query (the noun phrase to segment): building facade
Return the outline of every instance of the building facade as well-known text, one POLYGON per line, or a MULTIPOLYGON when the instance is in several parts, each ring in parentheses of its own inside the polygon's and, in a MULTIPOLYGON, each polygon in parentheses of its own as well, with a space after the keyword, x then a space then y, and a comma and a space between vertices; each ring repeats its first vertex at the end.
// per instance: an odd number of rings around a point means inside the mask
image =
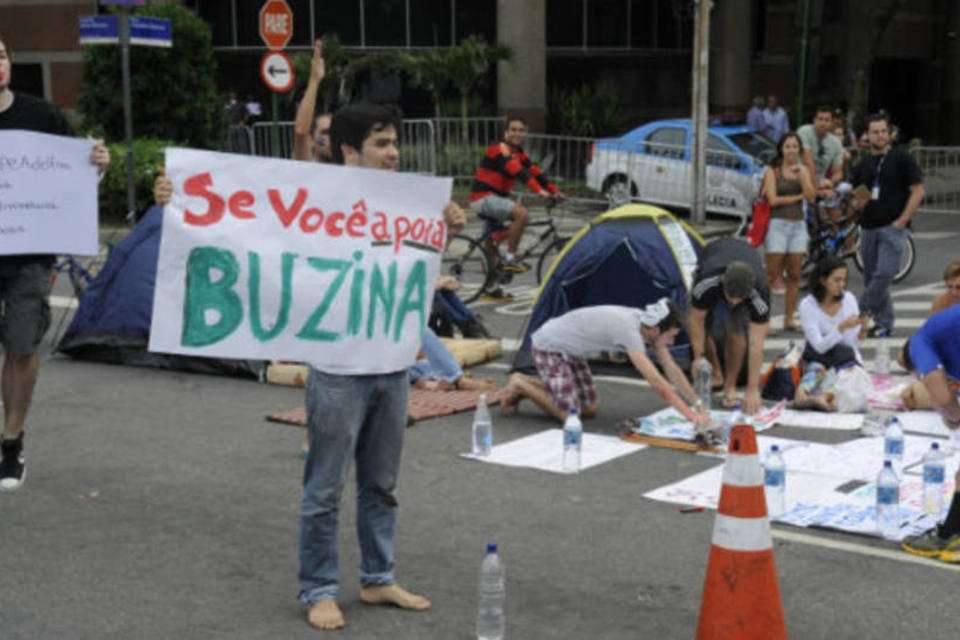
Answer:
MULTIPOLYGON (((447 47, 472 34, 511 46, 514 60, 501 63, 485 94, 477 100, 491 111, 524 113, 541 130, 553 90, 604 81, 619 96, 626 127, 653 118, 689 114, 693 2, 689 0, 336 0, 287 0, 295 16, 290 51, 308 51, 315 38, 335 32, 343 44, 359 52, 392 49, 427 50, 447 47)), ((711 15, 711 57, 710 102, 712 112, 743 112, 753 95, 776 94, 794 119, 801 65, 807 73, 803 93, 807 108, 818 102, 890 111, 906 135, 944 144, 960 143, 960 19, 960 1, 947 0, 714 0, 711 15), (799 63, 806 42, 806 65, 799 63)), ((21 90, 44 95, 67 109, 73 108, 82 74, 82 55, 77 42, 77 17, 99 11, 95 0, 0 0, 0 29, 15 52, 14 85, 21 90)), ((263 51, 256 20, 263 0, 182 0, 211 26, 218 63, 220 89, 267 98, 256 71, 263 51)), ((410 115, 428 114, 428 104, 406 89, 399 97, 410 115)))

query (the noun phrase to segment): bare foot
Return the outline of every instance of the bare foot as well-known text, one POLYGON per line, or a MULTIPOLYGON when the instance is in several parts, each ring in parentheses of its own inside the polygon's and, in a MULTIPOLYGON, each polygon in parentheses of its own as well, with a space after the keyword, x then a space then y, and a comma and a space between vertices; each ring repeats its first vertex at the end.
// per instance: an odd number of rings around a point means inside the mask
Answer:
POLYGON ((522 398, 520 395, 513 392, 509 392, 502 397, 499 403, 500 414, 504 416, 510 415, 512 413, 516 410, 522 398))
POLYGON ((452 385, 444 380, 434 379, 430 379, 420 378, 414 385, 416 388, 428 391, 446 391, 451 389, 452 385))
POLYGON ((359 597, 362 602, 372 605, 393 605, 405 610, 422 611, 430 608, 431 602, 424 597, 408 592, 397 584, 389 585, 373 585, 362 588, 359 597))
POLYGON ((334 630, 343 628, 346 623, 342 612, 335 599, 324 599, 312 604, 308 611, 308 621, 314 627, 324 630, 334 630))
POLYGON ((494 389, 496 386, 496 382, 489 378, 484 378, 476 379, 465 376, 461 376, 456 382, 455 385, 458 390, 465 390, 488 391, 494 389))

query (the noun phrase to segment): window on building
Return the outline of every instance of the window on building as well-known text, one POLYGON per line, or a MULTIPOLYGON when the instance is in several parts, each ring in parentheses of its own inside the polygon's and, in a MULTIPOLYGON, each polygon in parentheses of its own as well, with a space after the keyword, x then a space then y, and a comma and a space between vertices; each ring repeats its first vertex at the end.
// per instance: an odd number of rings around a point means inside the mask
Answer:
POLYGON ((631 4, 630 27, 631 48, 654 48, 656 44, 656 37, 658 6, 657 2, 652 2, 648 0, 632 0, 631 4))
POLYGON ((343 45, 357 46, 361 44, 360 14, 360 0, 344 0, 330 1, 322 0, 314 3, 315 29, 317 36, 336 34, 343 45))
POLYGON ((492 43, 496 42, 496 0, 454 0, 455 14, 455 39, 459 42, 471 35, 479 35, 488 42, 492 43))
POLYGON ((212 44, 216 47, 229 47, 234 46, 233 33, 234 18, 232 1, 212 0, 198 0, 197 13, 210 26, 212 34, 212 44))
POLYGON ((628 46, 629 13, 628 0, 588 0, 587 7, 587 46, 591 48, 609 48, 624 47, 628 46))
POLYGON ((417 47, 445 47, 451 45, 451 0, 409 0, 410 6, 411 38, 411 45, 417 47))
POLYGON ((583 47, 583 0, 547 0, 546 10, 547 14, 546 35, 547 47, 583 47))
POLYGON ((686 0, 657 0, 657 49, 691 49, 693 22, 692 1, 686 0))
POLYGON ((407 0, 363 0, 364 18, 365 46, 406 46, 407 8, 407 0))

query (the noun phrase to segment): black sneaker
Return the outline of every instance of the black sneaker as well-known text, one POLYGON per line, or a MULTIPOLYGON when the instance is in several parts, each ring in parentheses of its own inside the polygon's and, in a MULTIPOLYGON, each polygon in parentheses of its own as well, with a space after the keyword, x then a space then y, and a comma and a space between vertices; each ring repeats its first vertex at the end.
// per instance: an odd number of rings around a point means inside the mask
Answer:
POLYGON ((511 302, 515 299, 513 295, 504 291, 501 286, 495 289, 487 292, 481 297, 484 302, 511 302))
POLYGON ((23 451, 23 433, 19 437, 13 440, 5 439, 0 440, 0 491, 8 492, 18 490, 22 485, 25 478, 25 459, 23 451))
POLYGON ((892 333, 890 329, 879 325, 875 325, 867 331, 867 337, 872 338, 885 338, 890 337, 892 333))
POLYGON ((464 325, 461 326, 461 333, 464 338, 489 338, 490 334, 484 325, 476 318, 468 320, 464 325))

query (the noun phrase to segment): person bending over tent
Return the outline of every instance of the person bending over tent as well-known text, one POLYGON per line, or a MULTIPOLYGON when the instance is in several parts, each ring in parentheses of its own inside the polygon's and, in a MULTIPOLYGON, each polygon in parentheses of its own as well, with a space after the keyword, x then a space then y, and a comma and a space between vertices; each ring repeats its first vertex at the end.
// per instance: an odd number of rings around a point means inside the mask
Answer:
POLYGON ((736 402, 736 383, 746 355, 747 358, 747 384, 743 404, 743 411, 750 416, 761 409, 759 386, 760 372, 763 362, 763 348, 769 326, 770 298, 764 275, 764 268, 758 253, 744 240, 728 237, 712 241, 704 248, 691 290, 689 320, 687 328, 690 336, 694 367, 698 367, 700 359, 706 355, 711 360, 714 376, 714 386, 723 386, 723 406, 730 409, 736 402), (722 378, 713 340, 709 330, 713 323, 720 320, 724 321, 724 368, 722 378))
POLYGON ((624 351, 635 368, 665 400, 698 426, 705 426, 708 421, 687 378, 671 356, 668 348, 673 342, 682 327, 682 317, 676 305, 666 297, 641 309, 615 305, 601 305, 578 308, 548 321, 532 335, 532 356, 540 378, 518 373, 511 375, 500 404, 501 413, 505 415, 513 411, 523 399, 528 398, 557 420, 563 423, 572 407, 585 417, 594 416, 598 409, 597 396, 587 358, 599 355, 603 351, 611 352, 624 351), (651 347, 670 381, 663 377, 647 355, 646 349, 651 347))
MULTIPOLYGON (((956 338, 960 325, 960 305, 955 305, 930 317, 910 339, 904 349, 903 357, 906 368, 917 373, 930 395, 933 407, 939 412, 946 427, 954 433, 960 428, 960 403, 949 382, 960 380, 960 342, 956 338)), ((936 558, 947 563, 960 563, 960 470, 955 477, 955 489, 945 521, 922 534, 905 538, 902 543, 903 549, 913 554, 936 558)))

